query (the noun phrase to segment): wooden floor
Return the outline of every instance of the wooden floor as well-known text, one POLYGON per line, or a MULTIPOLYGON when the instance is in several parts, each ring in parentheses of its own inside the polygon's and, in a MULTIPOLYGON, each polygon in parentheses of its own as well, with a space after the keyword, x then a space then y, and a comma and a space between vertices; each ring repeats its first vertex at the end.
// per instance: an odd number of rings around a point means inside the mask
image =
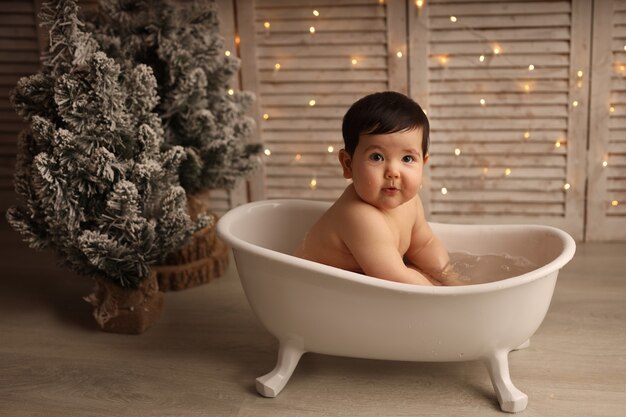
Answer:
MULTIPOLYGON (((90 291, 91 282, 58 267, 50 256, 29 250, 2 219, 0 229, 1 270, 0 293, 0 416, 57 416, 239 416, 302 417, 323 416, 501 416, 486 370, 481 363, 408 363, 353 359, 305 354, 285 390, 275 399, 261 398, 254 390, 254 379, 274 367, 277 344, 259 324, 249 308, 233 266, 223 278, 196 289, 166 294, 165 314, 158 324, 141 336, 110 335, 97 330, 88 305, 80 298, 90 291)), ((561 273, 549 313, 527 349, 511 354, 511 372, 514 383, 531 398, 524 415, 557 417, 626 416, 626 244, 580 244, 575 258, 561 273)))

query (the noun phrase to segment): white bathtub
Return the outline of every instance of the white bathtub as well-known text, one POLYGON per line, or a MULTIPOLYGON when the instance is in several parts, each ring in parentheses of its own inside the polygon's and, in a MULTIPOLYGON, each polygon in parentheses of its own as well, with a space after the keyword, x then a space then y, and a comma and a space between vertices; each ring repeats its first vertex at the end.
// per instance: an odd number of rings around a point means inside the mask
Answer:
POLYGON ((430 224, 450 252, 466 251, 477 254, 504 253, 526 257, 541 267, 529 273, 497 282, 459 287, 425 287, 382 280, 301 259, 290 255, 310 227, 328 207, 328 203, 300 200, 271 200, 251 203, 236 208, 223 215, 217 226, 218 235, 232 247, 241 282, 251 307, 267 330, 277 338, 280 345, 277 364, 271 372, 257 379, 257 392, 268 397, 275 397, 284 388, 303 353, 308 352, 362 358, 407 361, 458 361, 481 360, 486 364, 502 411, 521 412, 527 405, 528 397, 513 385, 509 376, 508 355, 510 351, 528 346, 528 341, 543 321, 550 304, 558 272, 574 255, 575 243, 567 233, 553 227, 529 225, 462 225, 430 224))

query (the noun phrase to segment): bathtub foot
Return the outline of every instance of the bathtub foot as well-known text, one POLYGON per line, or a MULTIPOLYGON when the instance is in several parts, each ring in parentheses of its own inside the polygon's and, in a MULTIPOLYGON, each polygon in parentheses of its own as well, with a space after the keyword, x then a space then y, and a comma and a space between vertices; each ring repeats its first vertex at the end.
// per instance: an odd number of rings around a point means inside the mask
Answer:
POLYGON ((281 343, 279 348, 277 364, 271 372, 256 379, 256 388, 259 394, 266 397, 275 397, 280 393, 287 383, 298 363, 304 351, 288 344, 281 343))
POLYGON ((511 380, 509 371, 508 356, 509 352, 505 350, 496 352, 484 360, 485 364, 487 368, 502 411, 514 413, 523 411, 526 407, 528 402, 528 397, 514 386, 511 380))
POLYGON ((529 347, 530 345, 530 338, 523 343, 517 347, 511 350, 514 351, 525 349, 529 347))

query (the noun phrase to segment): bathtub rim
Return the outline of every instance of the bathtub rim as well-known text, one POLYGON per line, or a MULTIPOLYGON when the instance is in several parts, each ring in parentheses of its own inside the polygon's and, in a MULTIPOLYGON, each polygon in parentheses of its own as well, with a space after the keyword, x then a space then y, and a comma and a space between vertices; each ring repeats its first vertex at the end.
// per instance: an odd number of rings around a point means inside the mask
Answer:
POLYGON ((563 244, 563 249, 559 255, 550 262, 534 270, 524 274, 498 281, 471 285, 457 286, 425 286, 391 281, 373 277, 304 259, 253 244, 233 235, 230 231, 231 225, 243 214, 262 206, 278 206, 282 205, 297 206, 309 206, 316 205, 320 208, 329 207, 333 203, 302 199, 274 199, 272 200, 262 200, 241 205, 226 212, 219 220, 217 224, 217 234, 234 250, 240 250, 295 267, 318 273, 329 275, 359 284, 377 287, 382 289, 406 293, 413 293, 439 295, 463 295, 498 291, 523 285, 540 279, 558 271, 572 259, 575 253, 576 245, 574 239, 566 232, 553 226, 534 224, 461 224, 428 222, 436 227, 450 227, 470 229, 477 229, 487 227, 520 229, 531 229, 548 232, 558 237, 563 244))

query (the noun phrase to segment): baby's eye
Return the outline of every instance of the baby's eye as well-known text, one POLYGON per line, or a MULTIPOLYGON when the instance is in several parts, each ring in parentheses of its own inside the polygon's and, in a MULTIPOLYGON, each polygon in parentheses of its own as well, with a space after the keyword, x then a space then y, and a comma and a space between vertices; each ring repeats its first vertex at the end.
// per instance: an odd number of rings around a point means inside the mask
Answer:
POLYGON ((402 159, 402 161, 406 163, 410 163, 415 161, 415 158, 413 156, 409 155, 405 155, 402 159))
POLYGON ((369 156, 370 161, 371 160, 377 162, 383 161, 384 160, 383 156, 379 153, 374 153, 369 156))

